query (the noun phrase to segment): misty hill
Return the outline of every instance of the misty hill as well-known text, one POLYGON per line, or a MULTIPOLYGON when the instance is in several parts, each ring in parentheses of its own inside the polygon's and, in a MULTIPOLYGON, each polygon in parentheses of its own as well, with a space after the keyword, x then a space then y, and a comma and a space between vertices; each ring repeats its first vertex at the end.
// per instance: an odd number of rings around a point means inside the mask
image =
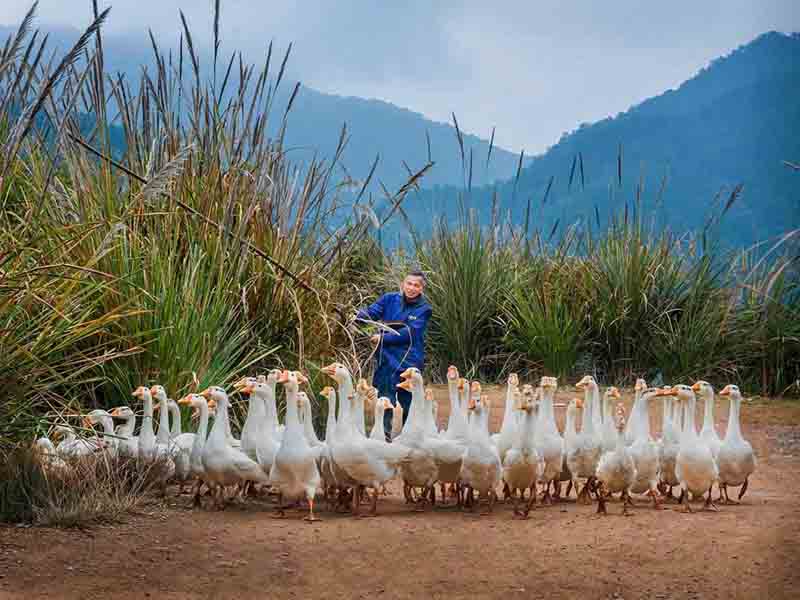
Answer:
POLYGON ((661 224, 677 229, 702 228, 711 214, 718 214, 738 184, 744 187, 724 218, 721 233, 731 244, 739 245, 765 239, 800 226, 800 173, 785 166, 783 160, 800 163, 800 36, 770 32, 716 60, 680 86, 616 115, 565 134, 547 152, 533 159, 523 171, 515 188, 513 180, 491 187, 474 188, 467 194, 457 187, 438 187, 409 199, 404 208, 416 226, 424 231, 438 213, 457 215, 459 192, 468 208, 478 208, 483 222, 489 221, 493 193, 497 193, 502 212, 518 225, 524 222, 527 205, 531 200, 531 225, 549 234, 557 222, 559 229, 576 222, 595 227, 598 215, 603 225, 613 212, 636 211, 637 188, 641 185, 639 208, 661 224), (553 183, 545 205, 542 199, 552 176, 553 183), (621 146, 622 185, 617 182, 621 146))
MULTIPOLYGON (((452 125, 432 121, 420 114, 383 101, 326 94, 302 85, 291 112, 285 142, 295 160, 308 160, 315 154, 330 158, 335 152, 343 124, 347 124, 349 140, 340 162, 352 178, 361 179, 366 178, 377 154, 381 157, 374 177, 393 191, 406 182, 408 176, 403 161, 413 170, 421 169, 427 161, 428 151, 426 132, 430 137, 431 158, 436 163, 421 183, 424 187, 439 184, 460 185, 463 179, 457 136, 452 125)), ((103 34, 105 68, 112 73, 123 72, 130 83, 138 81, 144 65, 153 73, 153 53, 146 31, 139 36, 128 34, 103 34)), ((509 178, 516 172, 518 156, 496 146, 492 151, 493 159, 489 169, 475 170, 474 177, 475 184, 484 184, 509 178)), ((49 48, 67 51, 82 33, 71 28, 41 27, 50 37, 49 48)), ((476 157, 487 155, 490 141, 472 135, 464 135, 465 151, 472 149, 476 157)), ((276 117, 282 115, 295 82, 283 82, 274 104, 276 117)), ((0 26, 0 43, 17 31, 15 27, 0 26)), ((201 64, 211 65, 210 55, 201 53, 201 64)), ((280 119, 275 117, 273 133, 278 126, 280 119)))

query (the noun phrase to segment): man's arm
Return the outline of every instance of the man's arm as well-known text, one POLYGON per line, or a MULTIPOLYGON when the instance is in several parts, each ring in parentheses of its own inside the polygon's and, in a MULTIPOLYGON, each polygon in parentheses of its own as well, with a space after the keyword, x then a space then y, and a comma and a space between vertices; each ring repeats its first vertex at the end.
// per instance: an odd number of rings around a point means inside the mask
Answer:
POLYGON ((355 318, 362 319, 367 318, 374 321, 382 320, 384 312, 386 294, 384 294, 379 297, 377 301, 365 308, 360 309, 355 318))
POLYGON ((432 313, 432 308, 427 306, 417 315, 415 319, 410 319, 406 326, 399 328, 397 334, 390 332, 384 332, 382 336, 384 345, 408 345, 411 341, 411 336, 420 337, 425 330, 432 313))

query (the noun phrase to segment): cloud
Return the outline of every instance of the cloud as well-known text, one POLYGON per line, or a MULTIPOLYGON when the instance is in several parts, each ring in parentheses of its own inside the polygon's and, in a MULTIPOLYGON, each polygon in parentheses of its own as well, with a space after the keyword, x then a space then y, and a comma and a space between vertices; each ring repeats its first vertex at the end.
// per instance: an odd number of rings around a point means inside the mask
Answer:
MULTIPOLYGON (((591 0, 538 3, 514 0, 496 6, 479 1, 434 2, 417 0, 398 2, 312 0, 269 2, 261 0, 222 0, 222 50, 242 49, 250 60, 259 59, 271 38, 282 48, 294 41, 290 72, 306 84, 327 92, 384 99, 446 122, 454 111, 465 129, 486 137, 496 124, 498 143, 516 151, 539 152, 582 122, 600 119, 681 83, 714 58, 771 29, 790 31, 800 29, 800 8, 796 0, 737 0, 717 1, 675 0, 670 3, 643 3, 632 0, 601 4, 591 0)), ((197 44, 211 46, 212 2, 165 0, 115 0, 111 13, 107 34, 125 34, 134 43, 147 44, 146 29, 151 26, 162 40, 177 40, 181 30, 178 9, 183 8, 197 44)), ((59 0, 40 0, 40 21, 80 27, 91 19, 91 3, 59 0)), ((28 7, 18 0, 0 8, 0 22, 18 22, 28 7)))

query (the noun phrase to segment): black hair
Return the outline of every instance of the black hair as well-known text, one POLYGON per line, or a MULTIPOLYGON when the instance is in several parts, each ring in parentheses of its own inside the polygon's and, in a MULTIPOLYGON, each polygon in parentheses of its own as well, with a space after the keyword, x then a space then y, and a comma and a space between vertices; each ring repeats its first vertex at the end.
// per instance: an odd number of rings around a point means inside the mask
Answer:
POLYGON ((408 272, 406 276, 411 276, 421 278, 423 282, 423 284, 427 284, 427 279, 423 271, 422 271, 418 269, 413 269, 409 271, 408 272))

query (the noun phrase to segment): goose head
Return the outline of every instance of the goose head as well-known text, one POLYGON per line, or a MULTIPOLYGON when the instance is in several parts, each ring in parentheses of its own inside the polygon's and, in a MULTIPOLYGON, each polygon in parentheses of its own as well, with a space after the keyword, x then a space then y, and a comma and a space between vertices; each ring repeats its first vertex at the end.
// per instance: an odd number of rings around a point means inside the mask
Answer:
POLYGON ((160 401, 167 401, 167 395, 164 387, 160 385, 154 385, 149 390, 151 395, 156 398, 160 401))
POLYGON ((198 407, 203 403, 207 403, 205 397, 200 394, 190 393, 183 397, 178 400, 178 405, 186 405, 194 408, 198 407))
POLYGON ((224 389, 218 386, 211 386, 202 391, 200 395, 207 399, 209 408, 212 409, 216 408, 218 405, 222 408, 227 408, 228 398, 227 394, 224 389))
POLYGON ((341 363, 335 362, 321 368, 321 372, 335 380, 340 385, 344 384, 347 381, 352 379, 349 370, 341 363))
POLYGON ((578 383, 577 382, 575 387, 579 389, 583 389, 587 388, 590 389, 594 389, 598 387, 597 383, 593 376, 589 375, 585 375, 578 383))
POLYGON ((132 396, 139 399, 143 401, 146 399, 152 399, 152 395, 150 390, 151 389, 145 386, 140 386, 132 392, 132 396))
POLYGON ((419 369, 412 367, 402 372, 400 376, 403 381, 397 384, 397 388, 410 391, 416 386, 422 387, 423 383, 423 379, 422 374, 419 369))
POLYGON ((614 401, 612 400, 617 400, 621 399, 621 394, 618 388, 611 385, 604 393, 604 397, 608 403, 614 401))
POLYGON ((543 376, 540 381, 540 386, 543 390, 547 391, 551 390, 554 391, 557 389, 558 381, 556 377, 548 376, 543 376))
POLYGON ((458 384, 459 380, 459 372, 456 366, 450 365, 447 370, 447 379, 449 384, 458 384))
POLYGON ((331 386, 325 386, 320 393, 326 400, 330 401, 335 402, 335 393, 336 395, 335 389, 331 386))
POLYGON ((727 384, 719 393, 719 395, 733 398, 737 399, 741 399, 741 394, 740 390, 738 386, 733 384, 727 384))
POLYGON ((308 384, 308 379, 301 373, 298 371, 283 370, 277 382, 282 384, 286 387, 287 391, 296 392, 299 390, 299 384, 308 384))
POLYGON ((116 407, 109 413, 111 417, 116 418, 125 419, 129 419, 135 417, 135 413, 130 407, 126 406, 119 406, 121 407, 116 407))
POLYGON ((482 394, 482 388, 481 384, 477 381, 473 381, 470 386, 470 399, 476 401, 480 401, 482 394))
POLYGON ((465 389, 467 385, 467 380, 464 378, 459 377, 458 380, 457 387, 458 385, 458 391, 462 393, 465 389))
POLYGON ((75 436, 73 429, 71 427, 64 425, 59 425, 54 428, 53 433, 53 437, 57 440, 62 438, 69 439, 75 436))
POLYGON ((101 409, 95 409, 90 412, 82 418, 82 424, 84 428, 89 429, 93 429, 96 424, 102 421, 102 419, 108 417, 113 416, 105 410, 101 409))
POLYGON ((634 391, 638 393, 643 393, 647 388, 647 384, 644 378, 637 378, 634 387, 634 391))
POLYGON ((511 372, 508 377, 507 384, 513 388, 514 387, 518 387, 519 385, 519 377, 517 373, 515 373, 511 372))
POLYGON ((259 381, 257 377, 246 376, 248 377, 243 377, 232 385, 237 392, 248 394, 252 393, 252 389, 248 390, 248 388, 251 388, 256 385, 259 381))
POLYGON ((705 399, 713 397, 714 391, 712 386, 707 382, 703 380, 699 380, 691 386, 691 389, 701 397, 705 399))

